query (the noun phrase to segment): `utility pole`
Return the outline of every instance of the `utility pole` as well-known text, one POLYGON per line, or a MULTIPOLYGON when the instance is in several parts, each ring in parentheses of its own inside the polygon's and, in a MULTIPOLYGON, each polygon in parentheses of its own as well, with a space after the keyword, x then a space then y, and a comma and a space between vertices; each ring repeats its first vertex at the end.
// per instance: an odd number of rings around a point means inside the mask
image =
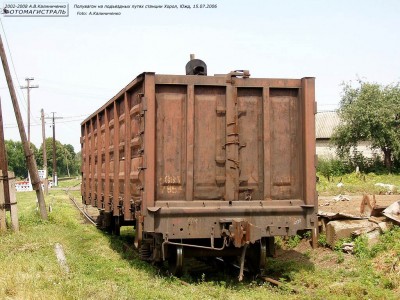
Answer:
POLYGON ((52 112, 53 116, 52 120, 53 138, 53 184, 55 187, 59 185, 58 184, 57 179, 58 181, 57 174, 56 155, 56 150, 55 133, 55 118, 54 116, 55 112, 52 112))
MULTIPOLYGON (((58 184, 57 172, 56 157, 56 147, 55 130, 55 119, 62 119, 62 117, 56 117, 53 115, 57 112, 52 112, 52 119, 53 137, 53 186, 57 186, 58 184)), ((47 119, 49 119, 48 117, 47 119)))
POLYGON ((26 134, 23 123, 22 118, 13 83, 7 59, 2 40, 0 34, 0 54, 4 71, 10 94, 16 118, 25 155, 29 172, 31 177, 33 187, 36 192, 38 202, 42 219, 47 220, 47 211, 44 197, 43 192, 40 185, 40 181, 37 167, 33 152, 32 152, 28 143, 26 134))
POLYGON ((46 140, 45 133, 45 122, 44 111, 45 110, 41 109, 41 116, 42 126, 42 130, 43 146, 42 144, 43 152, 43 167, 45 175, 44 182, 44 191, 47 196, 48 194, 48 183, 47 164, 47 153, 45 138, 46 140))
POLYGON ((69 178, 70 176, 69 168, 68 161, 69 156, 68 158, 69 153, 67 149, 65 147, 64 149, 64 156, 66 161, 67 173, 69 178))
POLYGON ((30 85, 30 81, 33 81, 34 79, 33 77, 29 78, 28 77, 24 79, 27 81, 27 85, 26 86, 22 86, 19 88, 23 89, 27 89, 27 111, 28 135, 28 142, 30 148, 30 89, 33 88, 39 88, 39 85, 30 85))
POLYGON ((0 186, 0 231, 6 231, 6 208, 8 204, 9 206, 10 200, 9 193, 8 170, 8 166, 6 153, 5 144, 3 124, 1 104, 1 98, 0 101, 0 169, 2 178, 0 178, 0 185, 2 180, 3 187, 0 186))
POLYGON ((19 231, 19 225, 15 189, 12 188, 15 186, 15 176, 13 172, 8 171, 8 166, 7 155, 5 145, 4 131, 3 124, 1 104, 1 100, 0 98, 0 231, 5 230, 6 228, 6 223, 5 219, 6 215, 6 211, 10 211, 11 223, 14 231, 19 231), (2 180, 3 184, 1 184, 2 180))

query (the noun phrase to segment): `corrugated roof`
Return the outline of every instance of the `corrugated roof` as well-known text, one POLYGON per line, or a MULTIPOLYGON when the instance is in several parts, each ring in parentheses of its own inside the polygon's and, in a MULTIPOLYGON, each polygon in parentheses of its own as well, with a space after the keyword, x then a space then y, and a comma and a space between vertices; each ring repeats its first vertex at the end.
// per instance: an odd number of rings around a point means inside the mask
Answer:
POLYGON ((337 112, 335 111, 330 111, 328 112, 318 112, 315 117, 316 133, 316 138, 319 139, 327 139, 331 138, 332 135, 335 128, 339 125, 340 121, 340 119, 337 112))

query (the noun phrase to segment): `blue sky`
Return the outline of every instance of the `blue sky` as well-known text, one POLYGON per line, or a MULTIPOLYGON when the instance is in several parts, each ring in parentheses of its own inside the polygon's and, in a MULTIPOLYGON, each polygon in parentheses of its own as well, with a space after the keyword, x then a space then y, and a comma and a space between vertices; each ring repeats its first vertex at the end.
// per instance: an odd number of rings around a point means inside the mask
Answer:
MULTIPOLYGON (((139 74, 145 71, 152 71, 162 74, 184 74, 184 68, 191 52, 207 63, 209 74, 226 73, 235 69, 249 69, 253 77, 289 78, 316 77, 316 95, 320 111, 337 108, 340 97, 342 82, 360 78, 385 84, 400 81, 400 1, 243 1, 231 1, 217 0, 206 2, 218 4, 216 9, 179 9, 175 10, 161 9, 121 10, 121 16, 78 16, 73 4, 144 4, 193 4, 197 1, 68 1, 71 15, 66 18, 17 18, 0 16, 6 35, 14 63, 13 73, 15 86, 25 85, 25 77, 35 77, 34 84, 41 86, 31 91, 31 140, 39 148, 41 140, 40 109, 44 109, 46 114, 57 112, 56 116, 65 117, 56 124, 56 138, 64 144, 71 144, 79 151, 80 122, 102 105, 139 74)), ((2 102, 6 139, 20 140, 3 72, 0 72, 0 94, 2 102)), ((26 90, 18 90, 22 115, 26 116, 26 90)), ((46 135, 51 136, 50 122, 46 121, 46 135)), ((4 33, 0 27, 0 33, 5 43, 4 33)))

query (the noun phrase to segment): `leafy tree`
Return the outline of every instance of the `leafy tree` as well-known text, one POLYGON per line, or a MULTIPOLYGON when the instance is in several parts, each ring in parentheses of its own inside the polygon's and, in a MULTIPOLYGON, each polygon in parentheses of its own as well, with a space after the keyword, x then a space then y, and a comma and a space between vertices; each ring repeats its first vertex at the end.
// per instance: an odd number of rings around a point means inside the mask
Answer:
POLYGON ((74 157, 72 169, 73 174, 80 175, 81 173, 81 151, 80 151, 76 153, 74 157))
MULTIPOLYGON (((69 144, 64 145, 60 142, 56 140, 56 155, 57 173, 59 177, 65 175, 77 175, 79 172, 78 158, 76 156, 73 146, 69 144)), ((50 137, 45 140, 46 148, 47 164, 48 174, 52 176, 53 170, 53 139, 50 137)), ((43 147, 42 144, 38 152, 39 153, 38 162, 38 166, 43 167, 43 147)))
MULTIPOLYGON (((56 140, 56 154, 57 172, 59 177, 66 175, 70 176, 79 174, 80 170, 80 153, 76 154, 72 145, 68 144, 63 145, 60 142, 56 140)), ((13 171, 17 177, 26 178, 28 175, 28 170, 22 144, 21 141, 5 140, 9 171, 13 171)), ((48 175, 52 175, 53 171, 53 142, 52 138, 47 138, 46 143, 47 161, 48 175)), ((43 149, 42 144, 39 149, 33 144, 31 144, 31 148, 35 156, 38 168, 40 170, 43 166, 43 149)))
POLYGON ((351 148, 355 149, 360 141, 370 141, 372 149, 380 149, 384 155, 384 164, 389 172, 393 164, 393 160, 398 160, 400 156, 400 84, 393 85, 381 85, 374 83, 365 82, 359 79, 358 86, 353 87, 350 82, 344 84, 342 96, 340 103, 339 115, 341 119, 341 123, 336 129, 332 138, 333 143, 338 147, 338 154, 343 157, 344 155, 349 154, 351 148))
MULTIPOLYGON (((6 140, 5 143, 6 150, 9 170, 14 172, 17 177, 25 178, 28 177, 28 169, 26 164, 26 160, 23 148, 22 142, 10 140, 6 140)), ((31 143, 31 149, 37 160, 38 154, 38 150, 35 145, 31 143)))
POLYGON ((61 154, 63 159, 63 163, 61 166, 63 170, 64 174, 68 175, 69 178, 71 175, 78 175, 79 165, 77 165, 77 159, 73 146, 69 144, 64 144, 61 150, 61 154))

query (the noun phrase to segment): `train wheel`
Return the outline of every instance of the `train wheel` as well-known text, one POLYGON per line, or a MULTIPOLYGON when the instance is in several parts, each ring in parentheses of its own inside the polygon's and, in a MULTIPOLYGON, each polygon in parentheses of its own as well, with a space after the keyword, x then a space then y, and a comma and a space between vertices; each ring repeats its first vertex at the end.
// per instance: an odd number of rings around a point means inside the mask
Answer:
POLYGON ((103 227, 104 219, 104 211, 100 211, 100 212, 96 220, 96 225, 99 229, 103 229, 104 225, 103 227))
POLYGON ((101 228, 106 231, 106 232, 110 234, 112 233, 112 229, 113 225, 112 226, 113 220, 112 213, 104 213, 103 215, 101 228))
POLYGON ((183 269, 183 260, 184 262, 183 253, 183 247, 181 246, 176 246, 178 247, 171 248, 171 254, 168 260, 168 262, 169 272, 173 275, 178 277, 182 275, 183 269))
POLYGON ((140 249, 141 247, 143 236, 143 226, 142 222, 138 219, 136 219, 135 232, 135 234, 134 245, 136 249, 140 249))
POLYGON ((265 269, 266 265, 267 250, 267 246, 268 242, 266 238, 261 238, 261 240, 252 245, 251 249, 248 253, 247 259, 247 263, 249 270, 253 273, 257 273, 261 272, 265 269))
POLYGON ((261 238, 260 242, 259 251, 259 267, 260 271, 262 271, 264 270, 266 266, 267 250, 267 242, 266 238, 261 238))
POLYGON ((121 226, 120 222, 120 218, 119 216, 115 216, 113 217, 112 228, 112 234, 119 236, 120 234, 120 228, 121 226))
POLYGON ((275 257, 276 253, 275 243, 275 239, 272 235, 272 237, 265 238, 267 239, 267 256, 270 257, 275 257))

